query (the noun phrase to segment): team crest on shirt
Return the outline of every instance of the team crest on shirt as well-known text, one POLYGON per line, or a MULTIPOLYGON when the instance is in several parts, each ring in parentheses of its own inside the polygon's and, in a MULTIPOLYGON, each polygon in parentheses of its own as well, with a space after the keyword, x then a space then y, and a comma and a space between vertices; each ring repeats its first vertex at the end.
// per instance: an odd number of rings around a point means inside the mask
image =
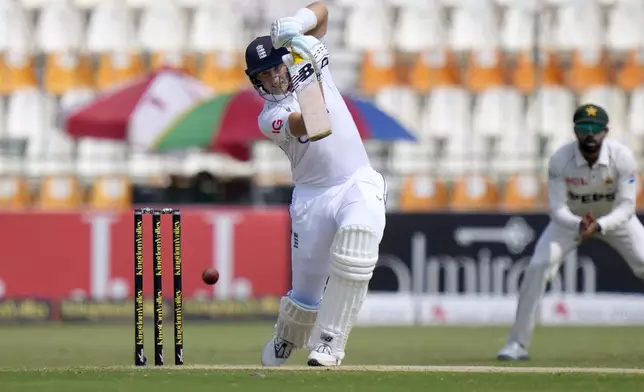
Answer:
POLYGON ((580 178, 566 177, 565 180, 566 184, 573 186, 581 186, 588 185, 588 183, 584 178, 580 178))
POLYGON ((606 185, 610 185, 613 184, 613 178, 609 176, 607 177, 606 177, 604 181, 606 185))

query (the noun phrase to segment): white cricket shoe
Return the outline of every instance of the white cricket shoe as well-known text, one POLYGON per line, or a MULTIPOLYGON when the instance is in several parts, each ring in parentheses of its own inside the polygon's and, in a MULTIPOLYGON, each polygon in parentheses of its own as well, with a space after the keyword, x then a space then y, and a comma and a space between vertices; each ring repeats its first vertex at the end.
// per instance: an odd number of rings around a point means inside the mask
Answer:
POLYGON ((517 342, 509 342, 505 347, 498 352, 497 357, 498 360, 508 361, 525 360, 529 359, 528 351, 524 346, 517 342))
POLYGON ((341 362, 340 358, 334 354, 333 350, 328 344, 322 343, 318 343, 311 352, 308 357, 308 366, 320 366, 327 367, 340 366, 341 362))
POLYGON ((295 348, 293 344, 281 338, 275 337, 265 344, 262 354, 261 362, 263 366, 271 367, 275 367, 283 365, 295 350, 295 348))

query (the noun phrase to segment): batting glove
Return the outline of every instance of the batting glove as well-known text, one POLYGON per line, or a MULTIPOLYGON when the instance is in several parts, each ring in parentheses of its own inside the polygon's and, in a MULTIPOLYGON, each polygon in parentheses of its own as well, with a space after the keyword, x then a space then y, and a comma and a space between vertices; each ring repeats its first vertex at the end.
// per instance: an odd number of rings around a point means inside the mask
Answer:
POLYGON ((274 47, 277 48, 285 47, 289 46, 293 38, 303 33, 303 26, 302 22, 294 17, 286 17, 275 20, 271 25, 271 39, 274 47))
POLYGON ((319 75, 324 61, 328 62, 329 52, 326 45, 313 36, 307 35, 298 35, 291 40, 291 47, 292 51, 304 59, 310 60, 317 72, 319 75))

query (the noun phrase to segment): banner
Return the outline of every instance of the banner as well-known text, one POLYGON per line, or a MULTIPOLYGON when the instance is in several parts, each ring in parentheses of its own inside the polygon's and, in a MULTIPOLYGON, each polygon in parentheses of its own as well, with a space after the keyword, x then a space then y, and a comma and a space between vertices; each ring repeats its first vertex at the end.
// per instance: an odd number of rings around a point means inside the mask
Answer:
POLYGON ((547 296, 543 299, 540 309, 540 324, 545 325, 602 325, 606 326, 625 325, 644 325, 644 297, 640 295, 610 294, 601 294, 588 296, 578 295, 547 296))
MULTIPOLYGON (((183 309, 182 316, 185 321, 201 320, 228 321, 234 320, 241 321, 274 319, 279 310, 280 297, 260 297, 241 300, 237 299, 229 300, 202 300, 188 299, 183 301, 183 309)), ((132 321, 134 305, 133 299, 114 301, 95 301, 91 300, 79 301, 64 300, 60 302, 59 312, 52 315, 53 319, 64 321, 79 322, 113 322, 132 321)), ((145 298, 144 303, 144 318, 151 321, 153 317, 154 300, 145 298)), ((163 301, 163 313, 168 320, 173 319, 172 301, 163 301)), ((2 304, 0 299, 0 310, 2 304)))
POLYGON ((415 325, 432 326, 447 325, 506 326, 511 325, 515 317, 516 305, 516 299, 501 297, 472 295, 458 296, 450 296, 416 295, 401 293, 370 293, 365 300, 355 325, 366 326, 408 326, 415 325))
MULTIPOLYGON (((370 294, 360 315, 362 325, 505 325, 513 319, 520 280, 537 240, 549 221, 546 214, 454 213, 392 214, 387 215, 387 224, 380 248, 380 257, 370 284, 370 294)), ((52 320, 100 322, 131 319, 134 263, 133 217, 131 212, 90 212, 44 213, 4 213, 0 217, 0 237, 4 246, 0 264, 0 322, 38 322, 52 320)), ((188 320, 206 320, 274 318, 279 306, 279 299, 290 287, 289 213, 284 209, 208 208, 182 208, 182 242, 184 317, 188 320), (203 284, 201 272, 210 267, 220 270, 220 280, 214 287, 203 284)), ((569 255, 548 288, 539 313, 543 324, 644 324, 644 283, 636 277, 617 252, 601 241, 591 240, 569 255)), ((163 287, 166 300, 172 297, 172 238, 170 215, 162 218, 163 287)), ((146 298, 152 298, 152 228, 150 216, 144 216, 144 291, 146 298)), ((149 317, 153 301, 146 300, 144 312, 149 317)), ((171 314, 171 302, 167 302, 165 314, 171 314)))
MULTIPOLYGON (((522 273, 532 254, 537 239, 550 220, 546 214, 458 213, 395 214, 387 215, 387 224, 380 248, 380 258, 370 285, 370 290, 375 291, 422 294, 460 295, 467 294, 502 296, 509 295, 513 297, 517 294, 522 273)), ((548 287, 548 291, 554 293, 644 293, 644 283, 634 275, 626 263, 617 252, 600 240, 593 239, 582 244, 578 251, 567 256, 560 270, 548 287)))
MULTIPOLYGON (((426 294, 418 295, 399 293, 371 293, 367 297, 357 319, 356 326, 409 326, 413 325, 430 326, 511 326, 515 319, 517 299, 506 296, 501 297, 485 295, 442 295, 438 296, 426 294)), ((537 312, 537 324, 547 326, 557 325, 598 326, 623 326, 644 325, 644 296, 638 295, 610 294, 549 294, 545 295, 537 312)))
POLYGON ((35 299, 0 299, 0 324, 11 323, 24 323, 29 322, 36 323, 50 321, 55 318, 52 311, 52 306, 51 301, 35 299))
MULTIPOLYGON (((112 213, 9 213, 0 215, 0 236, 3 245, 2 258, 0 262, 0 298, 44 298, 50 301, 66 299, 75 300, 122 300, 131 296, 133 290, 134 256, 133 217, 132 212, 112 213)), ((289 240, 289 218, 286 210, 218 209, 189 209, 182 209, 182 236, 183 292, 185 299, 215 298, 220 299, 241 299, 282 296, 290 286, 289 240), (211 267, 218 268, 221 280, 214 286, 205 285, 201 279, 202 270, 211 267)), ((166 297, 172 297, 172 238, 170 215, 162 217, 163 288, 166 297)), ((152 296, 152 225, 150 216, 144 216, 144 292, 146 296, 152 296)))

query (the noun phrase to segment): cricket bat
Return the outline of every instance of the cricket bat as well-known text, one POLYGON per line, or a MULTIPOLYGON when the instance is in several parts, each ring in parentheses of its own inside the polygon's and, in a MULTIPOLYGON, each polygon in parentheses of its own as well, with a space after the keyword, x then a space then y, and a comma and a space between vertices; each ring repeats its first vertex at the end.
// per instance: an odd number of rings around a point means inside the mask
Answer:
POLYGON ((323 139, 332 134, 331 124, 322 92, 317 77, 317 73, 315 68, 311 61, 305 59, 293 51, 291 52, 294 62, 294 66, 297 72, 292 79, 293 87, 296 92, 309 140, 313 142, 323 139))

